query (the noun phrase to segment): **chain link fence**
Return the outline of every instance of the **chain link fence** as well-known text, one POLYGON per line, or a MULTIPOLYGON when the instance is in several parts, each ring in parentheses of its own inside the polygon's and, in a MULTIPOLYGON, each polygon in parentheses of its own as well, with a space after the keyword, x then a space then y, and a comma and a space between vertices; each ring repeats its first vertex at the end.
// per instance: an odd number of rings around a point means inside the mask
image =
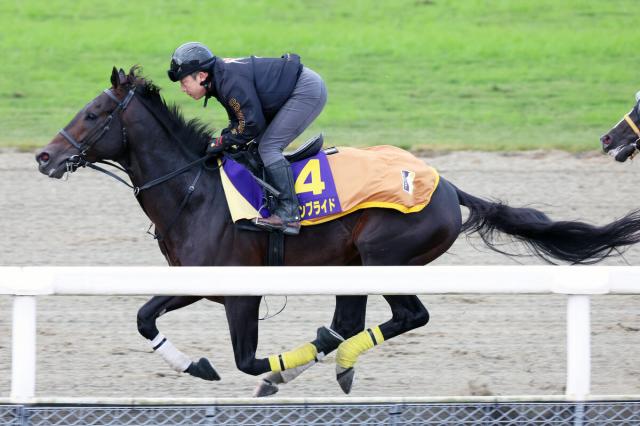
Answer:
POLYGON ((67 425, 269 425, 465 425, 569 425, 596 426, 619 425, 640 425, 640 401, 603 402, 493 403, 429 403, 333 404, 239 405, 169 405, 163 406, 13 405, 0 405, 0 424, 12 426, 67 425))

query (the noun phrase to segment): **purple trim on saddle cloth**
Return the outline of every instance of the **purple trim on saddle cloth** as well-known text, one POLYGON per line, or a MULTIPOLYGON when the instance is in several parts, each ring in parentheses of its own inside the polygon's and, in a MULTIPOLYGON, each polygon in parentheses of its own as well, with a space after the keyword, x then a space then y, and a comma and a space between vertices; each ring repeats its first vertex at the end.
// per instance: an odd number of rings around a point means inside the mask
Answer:
POLYGON ((291 165, 296 184, 296 188, 301 210, 301 219, 306 220, 331 215, 342 212, 340 201, 338 197, 335 182, 325 153, 322 151, 312 157, 296 162, 291 165), (297 182, 301 173, 304 173, 303 181, 297 182))
POLYGON ((260 208, 263 203, 263 191, 261 187, 246 168, 228 157, 225 157, 223 164, 223 168, 229 179, 238 192, 264 217, 268 217, 270 214, 265 206, 261 211, 260 208))
MULTIPOLYGON (((302 171, 304 180, 297 183, 297 190, 302 192, 297 193, 301 209, 301 218, 304 220, 336 214, 342 212, 341 207, 332 173, 325 153, 321 152, 314 156, 291 164, 295 182, 302 171)), ((224 170, 235 188, 257 211, 262 204, 263 196, 262 189, 249 172, 240 164, 226 157, 223 166, 224 170)), ((260 212, 265 218, 270 214, 264 207, 260 212)))

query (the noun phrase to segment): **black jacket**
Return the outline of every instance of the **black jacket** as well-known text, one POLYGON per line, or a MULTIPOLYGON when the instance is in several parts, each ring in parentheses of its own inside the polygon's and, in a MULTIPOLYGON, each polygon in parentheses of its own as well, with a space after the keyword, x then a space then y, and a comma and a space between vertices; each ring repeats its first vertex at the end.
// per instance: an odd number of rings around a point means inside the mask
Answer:
POLYGON ((207 87, 208 91, 207 95, 214 97, 225 107, 229 117, 229 126, 221 132, 224 145, 242 144, 250 141, 259 135, 271 121, 282 106, 287 101, 294 89, 303 67, 297 54, 287 54, 280 58, 262 58, 253 56, 246 58, 227 59, 217 58, 209 69, 210 81, 207 87))

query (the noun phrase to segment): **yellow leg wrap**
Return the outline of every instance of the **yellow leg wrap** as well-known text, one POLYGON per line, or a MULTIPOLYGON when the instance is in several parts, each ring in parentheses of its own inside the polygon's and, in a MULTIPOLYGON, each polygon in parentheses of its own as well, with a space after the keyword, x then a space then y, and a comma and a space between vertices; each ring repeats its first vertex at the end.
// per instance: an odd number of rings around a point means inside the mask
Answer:
POLYGON ((304 365, 316 359, 317 355, 317 348, 311 343, 306 343, 295 349, 278 355, 273 355, 269 357, 269 362, 271 371, 278 372, 304 365))
POLYGON ((359 355, 379 344, 383 342, 384 338, 378 326, 374 328, 363 331, 341 343, 338 348, 336 357, 336 361, 339 366, 346 369, 354 366, 359 355))

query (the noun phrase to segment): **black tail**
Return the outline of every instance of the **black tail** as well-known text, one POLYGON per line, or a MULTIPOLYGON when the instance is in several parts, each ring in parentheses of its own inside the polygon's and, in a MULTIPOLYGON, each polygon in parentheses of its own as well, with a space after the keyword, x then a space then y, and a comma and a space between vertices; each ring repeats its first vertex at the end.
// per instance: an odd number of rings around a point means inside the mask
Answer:
POLYGON ((531 208, 514 208, 502 203, 483 200, 455 188, 461 205, 466 207, 471 211, 469 216, 462 226, 462 232, 471 233, 478 232, 485 243, 493 250, 509 256, 518 256, 496 248, 496 233, 504 233, 525 244, 530 252, 549 263, 559 260, 579 264, 591 264, 599 262, 613 253, 618 254, 631 245, 640 241, 640 210, 633 211, 624 217, 604 226, 596 226, 576 221, 553 221, 544 213, 531 208))

